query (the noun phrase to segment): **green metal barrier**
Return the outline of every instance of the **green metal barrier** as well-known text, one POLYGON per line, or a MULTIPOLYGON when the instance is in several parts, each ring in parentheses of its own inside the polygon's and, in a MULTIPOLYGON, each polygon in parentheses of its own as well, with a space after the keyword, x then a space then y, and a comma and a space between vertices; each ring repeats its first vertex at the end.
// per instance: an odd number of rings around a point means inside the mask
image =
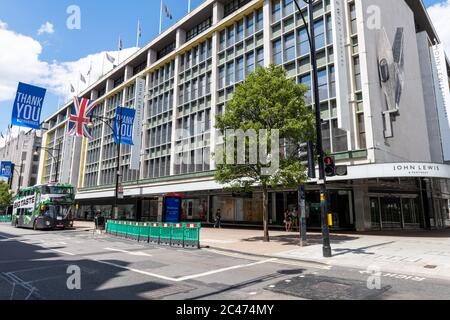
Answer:
POLYGON ((137 222, 130 222, 129 225, 128 231, 127 238, 138 241, 139 240, 140 230, 140 224, 137 222))
POLYGON ((200 248, 200 236, 201 224, 199 223, 188 223, 184 225, 184 236, 183 234, 184 242, 184 247, 195 248, 201 249, 200 248))
POLYGON ((166 245, 171 245, 171 231, 172 227, 170 223, 163 223, 162 225, 161 223, 160 234, 160 239, 159 244, 166 245))
POLYGON ((128 238, 131 238, 132 233, 134 226, 134 224, 135 223, 127 221, 129 222, 125 222, 126 228, 126 236, 124 237, 128 238))
POLYGON ((177 223, 173 224, 169 223, 144 223, 121 221, 115 221, 109 220, 107 223, 107 233, 120 237, 134 240, 140 242, 147 242, 147 243, 164 245, 176 247, 191 248, 195 248, 200 249, 200 237, 201 223, 177 223))
POLYGON ((127 235, 127 224, 123 221, 118 221, 117 236, 125 238, 127 235))
POLYGON ((149 242, 150 232, 150 224, 148 223, 139 223, 139 235, 138 242, 149 242))
POLYGON ((116 231, 117 221, 112 220, 108 220, 106 223, 106 233, 109 234, 116 234, 116 231))
POLYGON ((160 244, 160 238, 161 228, 161 224, 159 223, 151 223, 149 229, 149 243, 158 244, 160 244))
POLYGON ((6 223, 9 222, 9 224, 12 220, 12 216, 7 215, 5 216, 0 216, 0 222, 6 223))
POLYGON ((176 223, 171 225, 171 240, 170 245, 176 247, 183 247, 184 245, 184 225, 180 223, 176 223))

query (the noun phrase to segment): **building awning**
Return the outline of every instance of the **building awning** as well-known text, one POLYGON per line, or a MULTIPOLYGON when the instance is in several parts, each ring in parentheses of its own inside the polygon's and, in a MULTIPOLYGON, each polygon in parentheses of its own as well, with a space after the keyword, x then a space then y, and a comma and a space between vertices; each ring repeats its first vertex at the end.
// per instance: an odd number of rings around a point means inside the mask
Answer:
MULTIPOLYGON (((435 178, 450 179, 450 165, 427 163, 389 163, 387 164, 374 164, 353 166, 349 166, 348 171, 348 175, 339 177, 327 178, 328 181, 340 181, 383 178, 435 178)), ((222 190, 224 186, 216 182, 212 177, 209 179, 203 179, 200 181, 178 181, 167 183, 160 183, 152 185, 142 186, 132 186, 124 188, 124 197, 147 197, 175 193, 184 193, 201 191, 222 190)), ((103 190, 98 189, 77 193, 76 200, 83 200, 109 198, 113 198, 115 194, 115 189, 103 190)))

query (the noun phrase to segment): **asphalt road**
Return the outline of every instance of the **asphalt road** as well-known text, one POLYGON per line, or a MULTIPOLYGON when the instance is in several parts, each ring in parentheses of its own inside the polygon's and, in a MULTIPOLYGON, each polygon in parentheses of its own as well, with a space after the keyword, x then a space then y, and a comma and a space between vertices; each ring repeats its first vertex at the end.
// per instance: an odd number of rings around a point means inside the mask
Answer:
POLYGON ((221 252, 207 249, 189 250, 155 246, 97 234, 91 231, 75 230, 45 232, 14 228, 8 224, 0 223, 0 300, 158 300, 162 299, 179 300, 277 300, 300 299, 450 299, 450 281, 427 279, 411 275, 381 274, 374 278, 364 270, 331 267, 317 264, 297 262, 279 259, 267 259, 221 252))

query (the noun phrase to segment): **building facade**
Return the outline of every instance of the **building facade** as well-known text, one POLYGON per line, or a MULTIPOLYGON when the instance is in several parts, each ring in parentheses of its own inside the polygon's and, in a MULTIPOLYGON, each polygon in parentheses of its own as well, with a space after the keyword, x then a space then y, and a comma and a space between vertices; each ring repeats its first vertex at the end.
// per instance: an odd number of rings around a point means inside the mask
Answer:
POLYGON ((41 139, 40 135, 34 131, 27 132, 20 131, 17 137, 8 138, 4 147, 0 148, 0 161, 11 161, 14 165, 14 173, 13 178, 11 181, 11 190, 15 193, 20 189, 18 188, 33 186, 37 184, 39 167, 39 155, 35 156, 35 152, 41 147, 41 139))
MULTIPOLYGON (((78 214, 80 218, 90 218, 97 209, 110 216, 115 192, 116 165, 120 160, 121 178, 124 188, 124 199, 120 201, 120 218, 153 221, 162 219, 162 198, 169 193, 183 193, 183 219, 189 220, 213 221, 214 212, 221 208, 224 223, 259 225, 262 220, 262 195, 256 188, 252 194, 240 195, 225 192, 213 179, 215 164, 212 155, 222 135, 215 128, 216 115, 223 113, 237 85, 259 66, 282 65, 293 80, 311 87, 311 71, 307 29, 292 0, 208 0, 172 27, 137 52, 82 93, 83 97, 96 101, 95 115, 112 119, 115 115, 117 106, 135 107, 137 79, 145 79, 146 83, 139 170, 131 170, 130 163, 133 151, 130 146, 122 146, 119 160, 110 127, 101 121, 94 123, 93 140, 68 138, 66 134, 70 103, 47 120, 50 129, 42 139, 46 146, 60 145, 64 151, 58 166, 53 159, 42 157, 39 179, 41 183, 50 182, 58 167, 63 181, 78 187, 78 214)), ((317 0, 313 10, 319 71, 320 108, 322 112, 324 149, 333 155, 339 164, 348 165, 348 176, 329 179, 330 199, 335 229, 376 230, 390 228, 443 228, 449 220, 450 172, 447 132, 450 128, 448 118, 442 117, 442 110, 448 111, 450 102, 440 99, 449 89, 448 76, 448 60, 444 57, 445 72, 438 72, 433 49, 439 40, 421 0, 317 0)), ((283 225, 284 211, 297 209, 297 188, 272 190, 269 201, 271 225, 283 225)), ((307 211, 309 228, 320 227, 320 197, 314 180, 307 187, 307 211)), ((308 7, 299 0, 306 18, 308 7)), ((304 97, 311 103, 311 92, 304 97)))

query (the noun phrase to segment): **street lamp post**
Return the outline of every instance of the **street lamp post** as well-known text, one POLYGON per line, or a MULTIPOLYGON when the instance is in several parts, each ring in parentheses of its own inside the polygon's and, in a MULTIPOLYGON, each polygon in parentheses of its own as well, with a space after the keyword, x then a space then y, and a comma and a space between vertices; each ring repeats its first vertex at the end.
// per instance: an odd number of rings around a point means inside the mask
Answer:
MULTIPOLYGON (((114 219, 117 219, 118 215, 119 207, 118 205, 121 173, 120 167, 121 147, 122 133, 121 135, 122 119, 122 108, 119 121, 119 128, 117 134, 118 138, 117 149, 117 155, 118 157, 116 167, 115 191, 114 206, 113 211, 114 219)), ((114 121, 116 118, 105 118, 101 116, 97 116, 91 115, 88 125, 89 129, 94 127, 94 120, 98 120, 105 124, 110 128, 113 133, 115 128, 108 122, 114 121)))
MULTIPOLYGON (((14 172, 15 170, 18 174, 18 184, 16 193, 18 194, 20 190, 21 186, 23 170, 24 165, 23 164, 24 159, 21 160, 20 171, 17 171, 17 167, 14 165, 14 172)), ((11 189, 12 187, 14 178, 12 178, 11 181, 11 189)))
POLYGON ((52 159, 54 161, 55 161, 55 157, 54 157, 52 152, 57 151, 56 163, 56 167, 55 180, 54 182, 59 183, 59 170, 61 153, 62 149, 61 145, 62 139, 61 139, 57 141, 58 146, 59 147, 55 148, 37 147, 34 153, 35 157, 39 155, 39 150, 45 150, 52 159))
MULTIPOLYGON (((322 225, 323 245, 323 257, 332 257, 330 241, 330 236, 328 224, 328 198, 327 193, 323 146, 322 139, 322 122, 320 110, 320 99, 318 81, 318 72, 316 51, 315 36, 313 10, 313 0, 302 0, 308 5, 309 19, 309 31, 307 30, 309 40, 310 48, 311 63, 313 71, 313 90, 316 120, 316 135, 317 139, 316 144, 316 151, 319 164, 319 178, 318 183, 320 187, 321 224, 322 225)), ((298 0, 294 0, 295 5, 300 13, 306 27, 306 20, 299 4, 298 0)))

